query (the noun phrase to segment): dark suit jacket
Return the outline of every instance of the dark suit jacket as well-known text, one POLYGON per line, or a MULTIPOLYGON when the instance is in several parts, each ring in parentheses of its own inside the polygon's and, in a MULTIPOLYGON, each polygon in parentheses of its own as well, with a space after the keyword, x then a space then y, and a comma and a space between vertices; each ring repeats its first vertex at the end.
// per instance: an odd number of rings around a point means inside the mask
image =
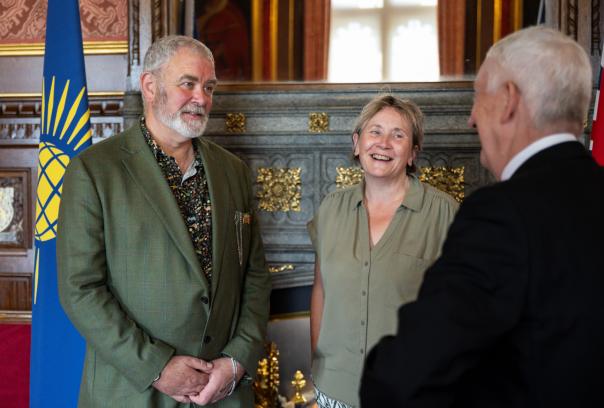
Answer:
MULTIPOLYGON (((239 360, 251 375, 255 374, 258 360, 262 354, 267 321, 270 278, 266 267, 258 225, 253 215, 251 221, 240 225, 242 265, 239 261, 236 214, 253 212, 250 173, 243 162, 222 148, 204 139, 195 140, 201 153, 212 202, 213 276, 210 287, 202 272, 188 232, 173 194, 137 125, 84 151, 70 163, 64 178, 57 247, 60 300, 66 312, 87 343, 79 406, 85 407, 173 407, 179 404, 151 387, 151 382, 173 355, 193 355, 210 361, 225 353, 239 360)), ((234 395, 215 405, 222 407, 245 407, 254 404, 250 383, 240 385, 234 395)))
POLYGON ((604 170, 598 167, 579 142, 567 142, 549 148, 532 157, 520 167, 510 180, 477 190, 463 203, 451 227, 440 258, 428 271, 416 302, 399 309, 399 326, 396 336, 383 339, 374 349, 366 361, 361 390, 362 407, 458 407, 462 408, 517 407, 604 407, 604 185, 604 170))

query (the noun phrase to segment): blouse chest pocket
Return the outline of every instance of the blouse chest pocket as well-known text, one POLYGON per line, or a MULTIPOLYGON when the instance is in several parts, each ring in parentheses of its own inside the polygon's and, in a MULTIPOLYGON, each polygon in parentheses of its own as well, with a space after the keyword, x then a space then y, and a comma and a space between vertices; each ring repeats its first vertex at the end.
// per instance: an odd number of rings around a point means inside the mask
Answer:
POLYGON ((425 272, 433 261, 427 260, 402 253, 395 253, 395 259, 396 265, 393 269, 392 276, 391 275, 393 292, 389 297, 390 302, 398 306, 416 300, 420 288, 422 283, 425 272))

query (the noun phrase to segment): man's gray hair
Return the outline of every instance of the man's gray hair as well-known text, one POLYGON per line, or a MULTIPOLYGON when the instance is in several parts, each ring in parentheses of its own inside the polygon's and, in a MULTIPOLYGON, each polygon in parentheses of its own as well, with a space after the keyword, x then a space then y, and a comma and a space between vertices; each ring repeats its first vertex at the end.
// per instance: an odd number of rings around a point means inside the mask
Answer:
POLYGON ((549 124, 562 121, 573 123, 583 123, 587 116, 592 90, 592 73, 590 61, 586 52, 576 41, 556 30, 537 26, 518 31, 497 42, 487 53, 486 59, 495 62, 496 66, 488 75, 487 89, 492 92, 508 80, 514 82, 526 101, 534 126, 541 130, 549 124))
POLYGON ((162 38, 153 43, 145 55, 143 67, 143 72, 148 72, 157 74, 176 52, 181 48, 186 48, 195 52, 210 61, 214 64, 214 59, 212 53, 209 48, 199 41, 191 37, 178 35, 170 35, 162 38))

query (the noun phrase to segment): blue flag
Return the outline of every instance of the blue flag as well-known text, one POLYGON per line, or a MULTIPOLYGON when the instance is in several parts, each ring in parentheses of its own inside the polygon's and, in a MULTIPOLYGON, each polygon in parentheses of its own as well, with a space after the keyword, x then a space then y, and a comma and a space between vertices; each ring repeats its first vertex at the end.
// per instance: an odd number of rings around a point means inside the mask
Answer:
POLYGON ((69 321, 59 303, 57 283, 56 249, 57 223, 64 172, 71 159, 91 144, 91 135, 82 38, 78 0, 48 0, 48 7, 42 91, 42 99, 35 228, 35 251, 33 289, 31 361, 30 372, 30 407, 76 407, 85 349, 85 342, 69 321))

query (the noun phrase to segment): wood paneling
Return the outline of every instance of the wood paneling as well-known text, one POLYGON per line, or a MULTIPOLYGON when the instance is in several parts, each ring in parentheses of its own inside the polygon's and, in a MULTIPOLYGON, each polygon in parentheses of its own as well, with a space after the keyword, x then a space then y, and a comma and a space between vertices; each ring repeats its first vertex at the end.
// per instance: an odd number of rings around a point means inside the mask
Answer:
MULTIPOLYGON (((34 256, 33 243, 29 243, 27 249, 22 253, 9 254, 0 256, 0 310, 9 310, 16 311, 31 310, 31 278, 33 270, 33 262, 34 256)), ((35 190, 37 183, 37 145, 23 146, 14 145, 8 146, 0 144, 0 169, 28 169, 30 177, 29 183, 30 197, 35 197, 35 190)), ((33 199, 29 203, 29 214, 31 220, 35 214, 33 199)))
POLYGON ((31 310, 31 273, 6 273, 0 272, 0 310, 21 311, 31 310))

